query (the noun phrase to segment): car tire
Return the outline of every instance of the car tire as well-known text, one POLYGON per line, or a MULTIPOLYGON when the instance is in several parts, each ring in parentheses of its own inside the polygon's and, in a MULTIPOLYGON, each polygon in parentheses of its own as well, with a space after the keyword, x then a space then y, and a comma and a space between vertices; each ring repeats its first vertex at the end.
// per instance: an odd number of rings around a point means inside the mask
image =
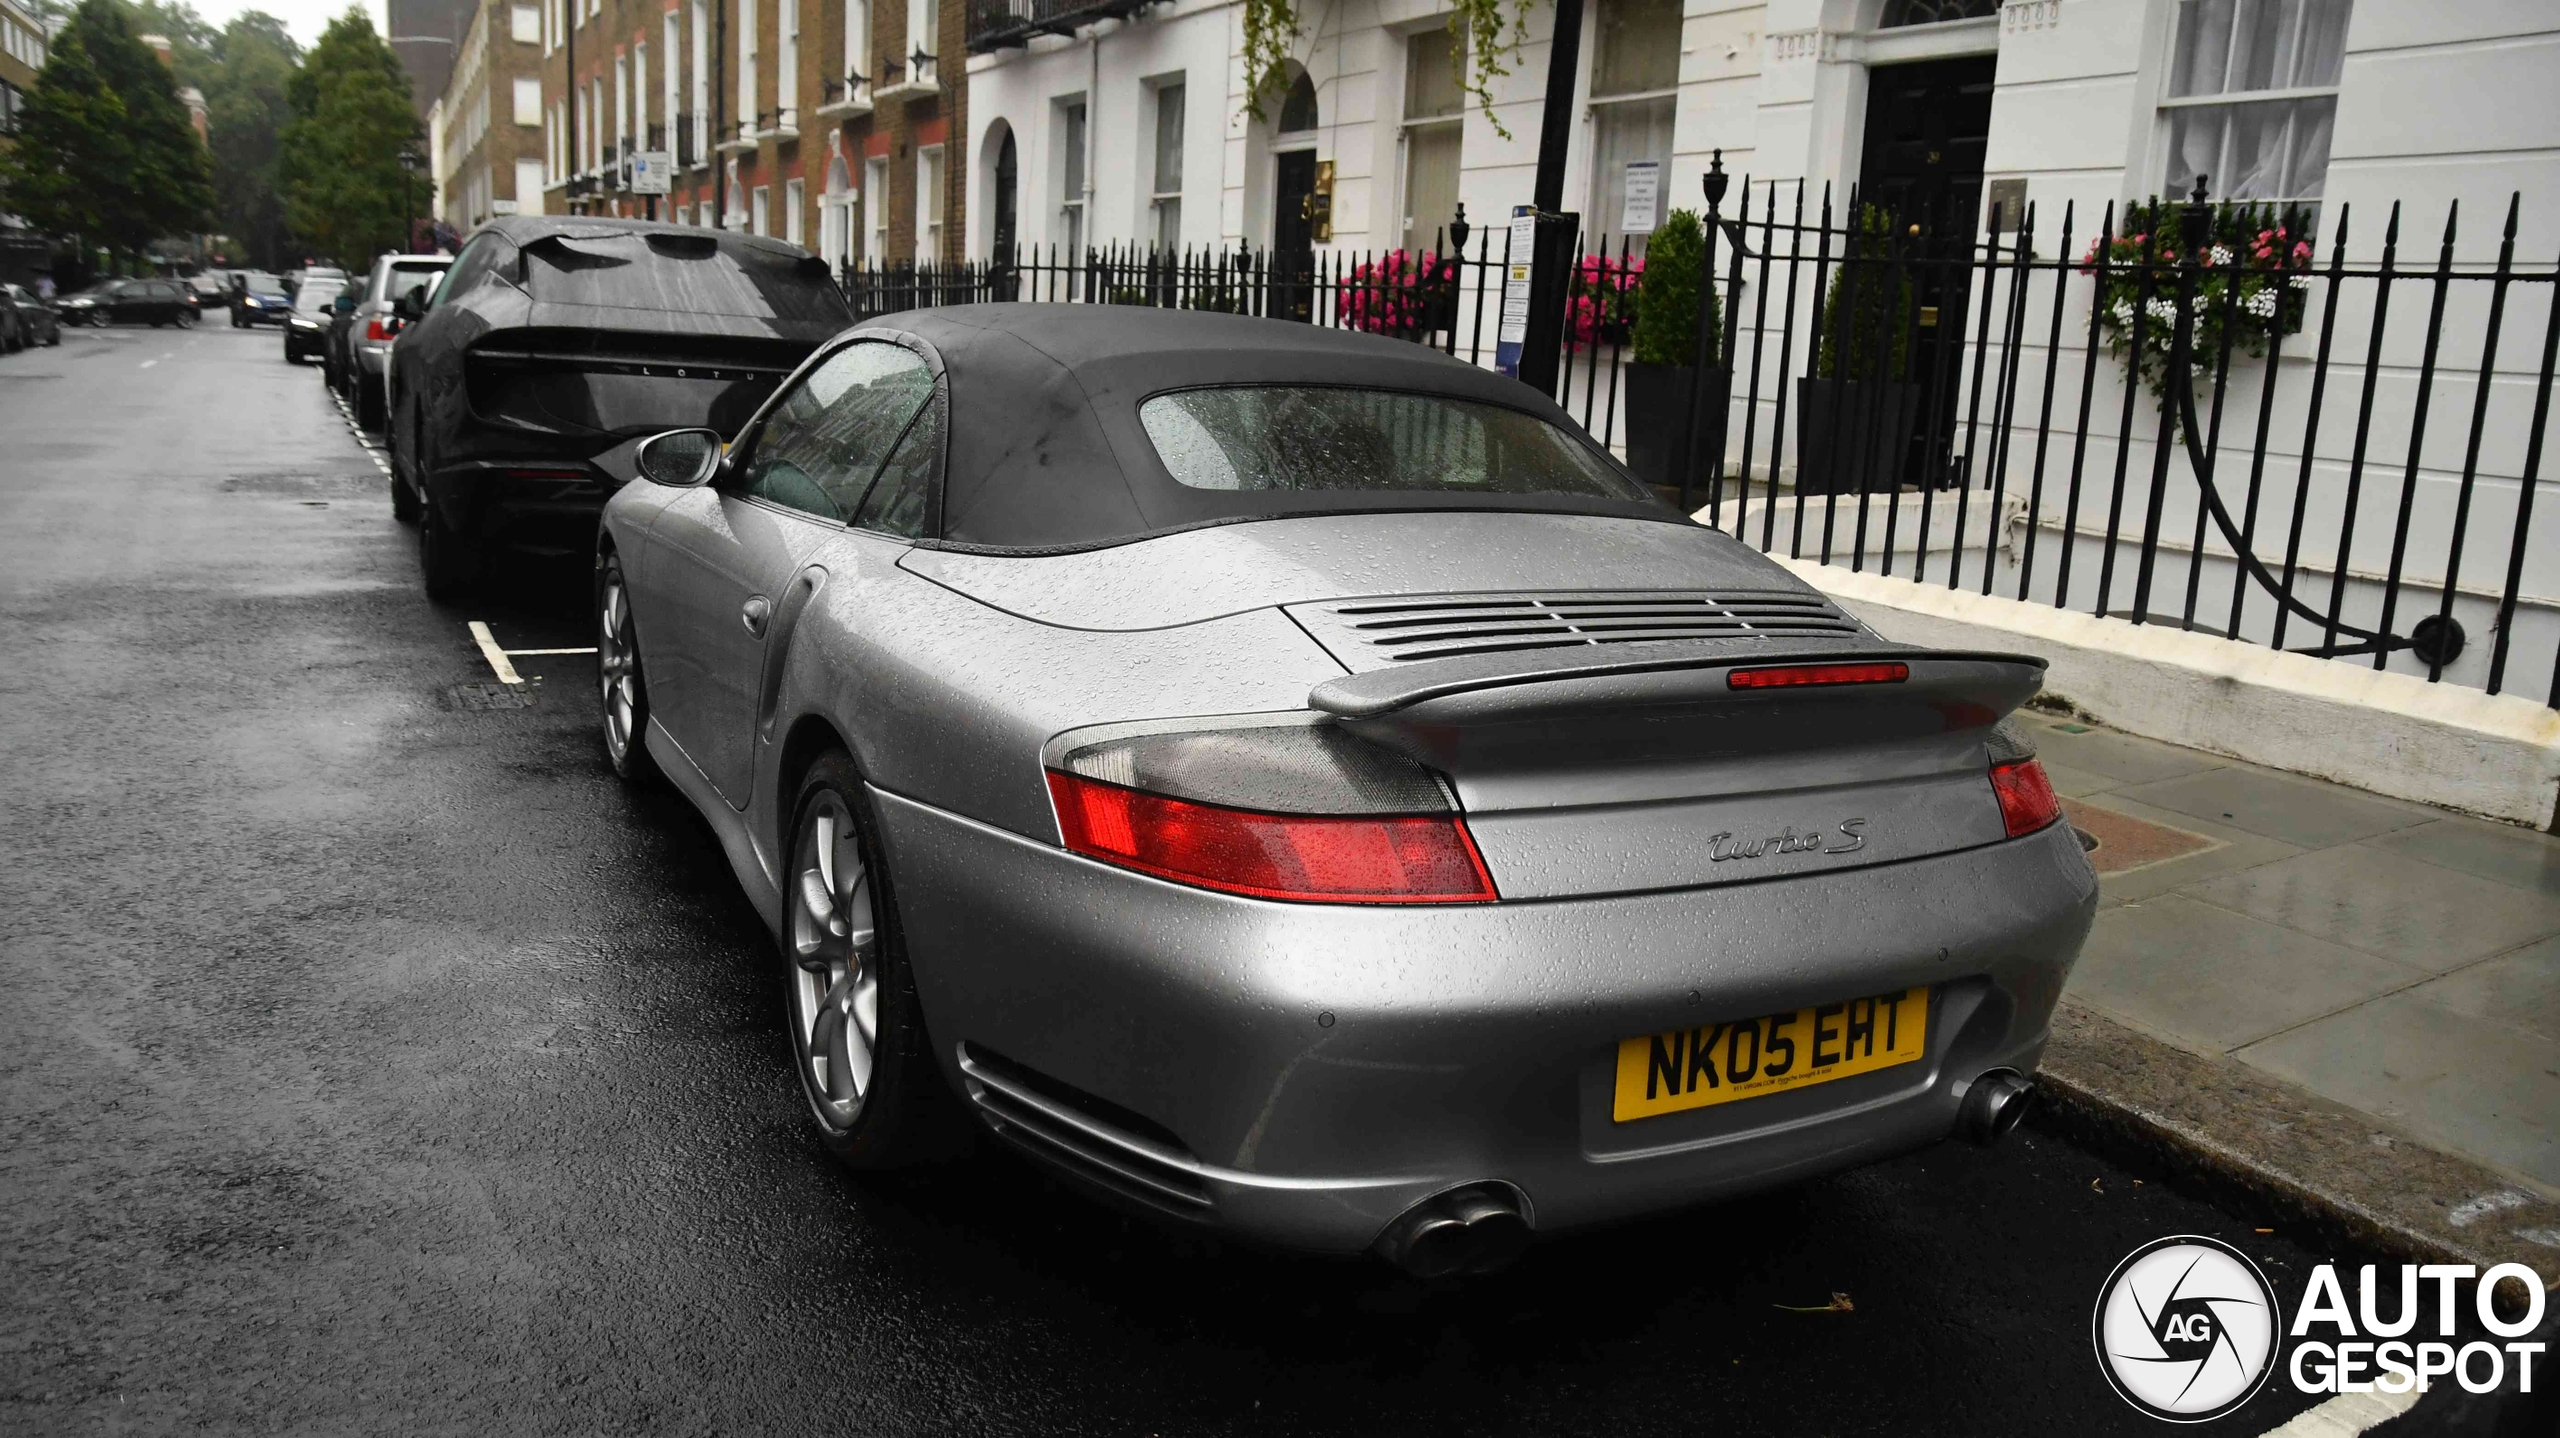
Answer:
POLYGON ((230 327, 237 329, 245 327, 244 321, 238 312, 234 311, 230 318, 230 327))
POLYGON ((657 767, 645 744, 650 709, 629 590, 617 553, 607 551, 598 558, 596 590, 597 647, 601 708, 601 730, 608 761, 617 777, 628 783, 642 783, 657 777, 657 767))
POLYGON ((195 312, 191 310, 180 310, 174 319, 174 323, 181 329, 190 329, 194 327, 198 318, 195 312))
POLYGON ((357 419, 360 427, 369 431, 382 431, 386 426, 385 403, 379 383, 367 380, 359 376, 357 382, 357 419))
POLYGON ((60 325, 58 324, 50 331, 46 343, 48 347, 58 347, 62 342, 60 325))
POLYGON ((477 546, 450 526, 439 507, 431 503, 424 505, 420 526, 420 559, 426 593, 435 602, 450 604, 467 600, 477 591, 481 578, 481 556, 477 546))
POLYGON ((897 919, 894 888, 885 869, 865 787, 844 751, 830 749, 808 767, 793 807, 792 864, 783 887, 786 917, 781 944, 786 1034, 807 1109, 821 1145, 843 1165, 863 1172, 897 1169, 951 1157, 967 1147, 969 1130, 959 1104, 936 1061, 897 919), (866 1012, 871 1028, 866 1051, 855 1050, 866 1012))

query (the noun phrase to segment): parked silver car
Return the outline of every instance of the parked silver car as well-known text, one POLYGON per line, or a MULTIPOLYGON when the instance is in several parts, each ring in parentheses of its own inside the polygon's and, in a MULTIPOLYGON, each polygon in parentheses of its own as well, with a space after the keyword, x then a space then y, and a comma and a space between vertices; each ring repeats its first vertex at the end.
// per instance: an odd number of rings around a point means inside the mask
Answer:
POLYGON ((452 257, 408 254, 386 254, 379 256, 361 288, 361 297, 346 324, 346 347, 353 362, 341 368, 342 379, 353 387, 352 398, 360 423, 368 429, 381 429, 384 423, 388 355, 401 323, 394 311, 401 295, 432 287, 452 264, 452 257))
POLYGON ((1766 558, 1664 507, 1553 406, 1514 381, 1394 340, 1276 321, 1108 306, 980 305, 895 316, 841 336, 800 368, 728 447, 701 429, 638 441, 602 524, 596 593, 606 752, 626 776, 660 770, 707 818, 780 947, 791 1047, 816 1133, 849 1165, 885 1167, 939 1151, 964 1117, 1127 1203, 1287 1246, 1378 1253, 1425 1275, 1493 1266, 1531 1237, 1702 1202, 2013 1125, 2096 900, 2096 879, 2009 712, 2040 687, 2041 660, 1888 643, 1766 558))

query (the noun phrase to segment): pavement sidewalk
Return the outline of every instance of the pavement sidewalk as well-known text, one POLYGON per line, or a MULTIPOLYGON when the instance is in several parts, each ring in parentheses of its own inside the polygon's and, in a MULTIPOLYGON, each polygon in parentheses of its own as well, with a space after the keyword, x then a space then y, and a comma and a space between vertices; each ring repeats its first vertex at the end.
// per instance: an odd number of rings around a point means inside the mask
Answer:
POLYGON ((2068 989, 2044 1069, 2064 1122, 2153 1146, 2305 1217, 2344 1227, 2359 1241, 2421 1253, 2560 1269, 2560 840, 2122 734, 2079 719, 2022 714, 2075 825, 2096 838, 2103 907, 2068 989))

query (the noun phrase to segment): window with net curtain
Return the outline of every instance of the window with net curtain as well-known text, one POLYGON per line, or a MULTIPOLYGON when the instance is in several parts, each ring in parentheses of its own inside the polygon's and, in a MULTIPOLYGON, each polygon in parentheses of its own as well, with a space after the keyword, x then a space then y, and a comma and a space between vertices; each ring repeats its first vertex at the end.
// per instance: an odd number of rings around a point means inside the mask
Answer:
POLYGON ((2350 0, 2181 0, 2162 110, 2168 153, 2161 184, 2165 193, 2185 193, 2202 174, 2214 199, 2316 202, 2322 195, 2334 126, 2350 0))
POLYGON ((1155 127, 1151 197, 1155 246, 1168 253, 1178 251, 1181 245, 1183 152, 1186 88, 1180 78, 1159 82, 1155 87, 1155 127))
POLYGON ((1465 97, 1462 81, 1464 60, 1463 40, 1439 25, 1407 38, 1407 79, 1404 104, 1405 188, 1402 228, 1403 243, 1416 248, 1447 247, 1443 236, 1458 203, 1465 97))
MULTIPOLYGON (((1642 161, 1658 162, 1666 179, 1671 160, 1682 25, 1682 0, 1602 0, 1596 12, 1591 91, 1593 115, 1593 168, 1591 209, 1582 222, 1585 233, 1614 238, 1624 231, 1627 166, 1642 161)), ((1629 254, 1643 254, 1645 234, 1627 235, 1629 254)))

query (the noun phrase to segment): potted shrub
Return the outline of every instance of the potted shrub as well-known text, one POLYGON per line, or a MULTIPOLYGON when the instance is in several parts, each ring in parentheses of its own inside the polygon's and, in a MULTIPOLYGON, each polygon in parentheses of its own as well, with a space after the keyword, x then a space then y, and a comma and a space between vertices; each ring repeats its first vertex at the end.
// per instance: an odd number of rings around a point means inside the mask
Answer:
POLYGON ((1716 298, 1705 274, 1705 231, 1696 213, 1677 209, 1650 238, 1637 289, 1631 358, 1624 375, 1627 462, 1638 477, 1654 485, 1677 484, 1674 456, 1687 448, 1693 457, 1689 478, 1702 483, 1723 444, 1730 393, 1730 368, 1719 355, 1722 325, 1716 298), (1695 364, 1701 320, 1707 327, 1708 370, 1702 386, 1695 364), (1694 412, 1706 421, 1693 440, 1690 421, 1694 412))
POLYGON ((1900 484, 1916 421, 1921 387, 1909 375, 1913 307, 1913 282, 1891 242, 1891 217, 1874 206, 1862 207, 1843 262, 1833 275, 1823 308, 1820 349, 1814 376, 1800 379, 1796 491, 1809 494, 1891 491, 1900 484))

